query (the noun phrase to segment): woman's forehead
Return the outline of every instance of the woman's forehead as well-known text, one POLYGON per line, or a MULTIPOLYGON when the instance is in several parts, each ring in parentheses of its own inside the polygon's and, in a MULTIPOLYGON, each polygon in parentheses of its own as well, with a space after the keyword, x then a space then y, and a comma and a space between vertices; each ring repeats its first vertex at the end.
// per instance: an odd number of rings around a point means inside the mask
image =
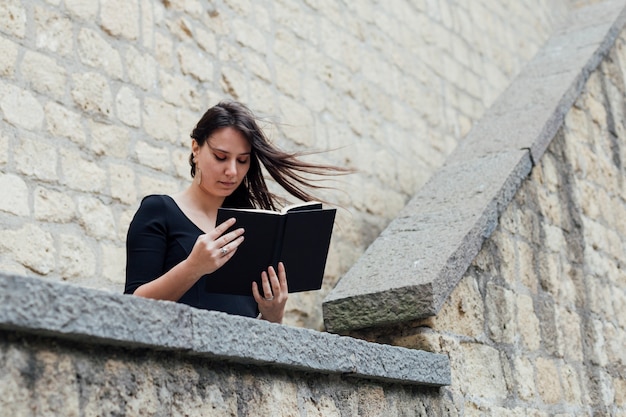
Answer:
POLYGON ((207 141, 207 143, 210 147, 224 152, 241 154, 244 153, 250 153, 251 149, 251 146, 248 140, 241 131, 232 127, 226 127, 217 130, 210 135, 207 141))

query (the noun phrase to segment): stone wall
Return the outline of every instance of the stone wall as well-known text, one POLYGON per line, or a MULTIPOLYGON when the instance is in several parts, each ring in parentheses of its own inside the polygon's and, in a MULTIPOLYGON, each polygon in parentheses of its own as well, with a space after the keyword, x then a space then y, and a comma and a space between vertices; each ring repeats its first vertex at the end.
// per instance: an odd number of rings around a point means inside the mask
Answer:
MULTIPOLYGON (((193 309, 178 304, 139 299, 25 277, 0 278, 0 403, 2 411, 14 415, 203 415, 214 413, 244 417, 253 415, 362 416, 471 416, 626 415, 626 275, 625 271, 626 235, 626 106, 626 34, 621 1, 613 1, 621 29, 597 69, 585 74, 585 86, 559 129, 533 161, 534 165, 460 282, 434 318, 355 332, 351 335, 377 343, 366 343, 350 338, 193 309), (451 370, 450 386, 427 388, 401 377, 420 366, 401 367, 424 351, 447 354, 451 370), (356 377, 351 371, 371 365, 389 352, 402 352, 393 360, 379 362, 374 371, 397 372, 395 381, 375 372, 356 377), (334 357, 340 364, 333 374, 313 368, 327 362, 327 348, 337 348, 334 357), (223 348, 243 346, 248 354, 239 357, 223 348), (310 342, 301 345, 289 343, 306 334, 310 342), (92 303, 70 301, 78 295, 92 303), (274 365, 281 358, 289 367, 274 365), (260 364, 256 349, 265 355, 260 364), (306 350, 317 342, 319 348, 306 350)), ((6 217, 9 230, 16 218, 6 217)), ((536 151, 528 147, 527 158, 536 151)))
POLYGON ((450 354, 453 384, 444 390, 451 397, 457 411, 463 415, 601 415, 626 416, 626 237, 626 61, 626 33, 624 29, 608 55, 588 80, 582 93, 566 116, 564 124, 500 218, 497 227, 437 315, 428 319, 352 333, 352 335, 379 342, 450 354))
POLYGON ((140 199, 148 193, 173 193, 188 184, 188 133, 203 111, 222 98, 240 99, 273 123, 268 129, 276 143, 289 150, 330 150, 316 159, 357 168, 360 172, 328 185, 338 188, 320 195, 343 208, 339 213, 323 291, 290 298, 288 323, 321 329, 321 299, 428 177, 537 50, 572 2, 532 0, 523 2, 477 1, 467 5, 447 0, 376 2, 253 1, 111 0, 5 0, 0 3, 0 205, 0 271, 35 276, 120 292, 123 285, 126 229, 140 199))
POLYGON ((626 31, 622 32, 607 58, 591 76, 555 138, 502 215, 495 230, 437 316, 424 320, 356 332, 351 335, 374 342, 357 347, 359 340, 195 309, 173 303, 138 299, 24 277, 0 278, 0 409, 9 415, 126 416, 196 416, 212 414, 239 416, 275 415, 292 416, 549 416, 626 415, 626 276, 625 267, 626 223, 626 167, 626 109, 622 102, 626 87, 626 31), (425 375, 437 366, 416 359, 423 351, 442 353, 449 357, 451 378, 444 387, 427 387, 410 378, 413 371, 425 375), (356 375, 349 371, 373 364, 375 373, 356 375), (399 348, 395 357, 386 355, 399 348))

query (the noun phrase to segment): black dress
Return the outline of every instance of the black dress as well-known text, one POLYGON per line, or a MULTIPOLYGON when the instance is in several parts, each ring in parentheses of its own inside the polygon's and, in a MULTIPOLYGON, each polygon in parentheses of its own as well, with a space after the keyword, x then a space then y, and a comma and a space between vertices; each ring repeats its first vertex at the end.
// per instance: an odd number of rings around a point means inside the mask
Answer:
MULTIPOLYGON (((125 294, 132 294, 138 287, 163 275, 173 267, 188 257, 198 237, 204 233, 180 209, 173 199, 166 195, 151 195, 144 198, 129 227, 127 238, 127 260, 125 294)), ((258 306, 253 297, 247 296, 207 293, 205 289, 205 280, 211 279, 210 274, 202 277, 180 298, 179 302, 198 308, 219 311, 242 316, 254 317, 258 316, 258 306)))

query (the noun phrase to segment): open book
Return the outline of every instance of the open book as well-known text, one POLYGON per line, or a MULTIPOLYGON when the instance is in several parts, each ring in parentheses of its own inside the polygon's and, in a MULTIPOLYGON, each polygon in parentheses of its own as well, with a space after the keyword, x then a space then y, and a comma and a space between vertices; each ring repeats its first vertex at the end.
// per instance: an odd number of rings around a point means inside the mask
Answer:
POLYGON ((289 293, 320 289, 322 282, 335 217, 336 209, 324 209, 319 201, 286 206, 280 213, 268 210, 219 208, 216 224, 220 224, 233 216, 237 220, 232 229, 241 227, 245 228, 244 239, 234 255, 226 264, 210 275, 206 281, 206 291, 214 293, 224 293, 246 295, 252 295, 252 282, 257 281, 262 295, 261 274, 271 265, 276 268, 280 260, 285 264, 289 293))

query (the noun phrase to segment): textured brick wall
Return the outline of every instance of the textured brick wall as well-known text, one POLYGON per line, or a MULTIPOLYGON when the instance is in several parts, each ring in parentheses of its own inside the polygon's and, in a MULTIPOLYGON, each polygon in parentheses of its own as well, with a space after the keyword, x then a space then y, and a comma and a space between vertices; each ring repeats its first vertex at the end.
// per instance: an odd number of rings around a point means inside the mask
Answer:
POLYGON ((486 243, 462 280, 436 317, 402 326, 359 333, 360 338, 450 354, 453 384, 445 389, 452 398, 456 408, 469 415, 626 415, 626 231, 626 108, 623 103, 626 92, 626 32, 622 32, 610 54, 588 80, 583 92, 567 115, 564 125, 500 219, 498 228, 486 243))
POLYGON ((292 296, 288 322, 309 327, 321 327, 320 304, 326 292, 427 178, 543 42, 570 2, 533 0, 523 2, 477 1, 467 5, 450 1, 339 2, 289 1, 181 1, 5 0, 0 3, 0 223, 0 269, 9 273, 27 274, 120 292, 123 283, 125 231, 142 195, 175 192, 188 183, 188 133, 203 111, 219 99, 233 97, 248 103, 254 110, 280 124, 270 130, 276 143, 288 149, 336 149, 317 159, 361 169, 359 173, 334 183, 339 190, 321 195, 341 205, 327 272, 327 289, 304 297, 292 296))

